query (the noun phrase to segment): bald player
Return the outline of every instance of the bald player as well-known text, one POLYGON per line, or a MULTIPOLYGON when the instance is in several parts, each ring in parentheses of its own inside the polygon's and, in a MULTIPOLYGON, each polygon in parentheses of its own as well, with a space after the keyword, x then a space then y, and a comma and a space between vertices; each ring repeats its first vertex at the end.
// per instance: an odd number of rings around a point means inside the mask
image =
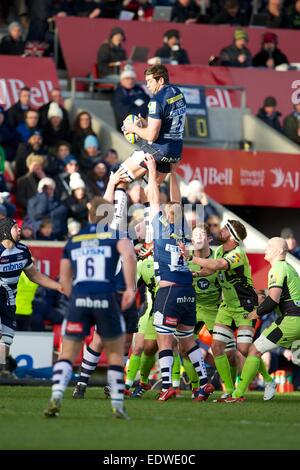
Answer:
MULTIPOLYGON (((279 346, 289 349, 294 341, 300 339, 300 278, 297 272, 286 260, 286 256, 288 252, 288 247, 286 241, 282 238, 276 237, 269 240, 265 254, 265 259, 272 265, 268 275, 268 283, 269 295, 255 311, 251 312, 248 316, 249 319, 256 319, 270 313, 275 309, 278 309, 281 315, 277 320, 270 325, 250 347, 249 354, 244 364, 240 381, 237 388, 234 392, 232 397, 227 401, 244 401, 244 394, 258 371, 262 354, 271 351, 279 346)), ((266 383, 264 395, 264 400, 269 400, 274 397, 276 389, 276 385, 273 381, 266 383)))

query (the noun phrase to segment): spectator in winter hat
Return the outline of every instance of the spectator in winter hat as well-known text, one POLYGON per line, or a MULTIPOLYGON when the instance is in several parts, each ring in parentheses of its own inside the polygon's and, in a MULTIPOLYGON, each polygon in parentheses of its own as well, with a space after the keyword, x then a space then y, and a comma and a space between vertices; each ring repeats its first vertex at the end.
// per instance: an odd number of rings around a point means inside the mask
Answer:
POLYGON ((62 141, 68 141, 70 138, 70 134, 68 130, 64 127, 63 122, 63 112, 59 105, 55 102, 51 102, 47 115, 48 119, 44 129, 44 134, 43 132, 45 146, 47 145, 51 153, 51 148, 54 149, 62 141))
POLYGON ((278 47, 278 37, 275 33, 267 32, 262 35, 261 49, 253 58, 253 66, 258 67, 265 67, 273 69, 277 66, 283 64, 288 64, 289 62, 287 57, 278 47))
POLYGON ((85 138, 84 143, 84 150, 83 155, 79 162, 80 169, 84 172, 88 171, 92 169, 94 160, 100 157, 101 156, 101 152, 99 148, 99 142, 96 136, 92 135, 89 135, 85 138))
POLYGON ((233 40, 233 44, 222 49, 220 53, 220 61, 221 65, 227 66, 238 67, 247 67, 252 65, 252 59, 250 51, 246 46, 246 44, 248 41, 248 36, 247 32, 240 28, 238 28, 234 31, 233 40))
POLYGON ((68 217, 71 217, 81 224, 83 228, 88 222, 88 211, 87 207, 88 199, 86 192, 86 186, 79 173, 73 173, 70 178, 70 189, 72 190, 72 194, 66 199, 65 203, 68 209, 68 217))
POLYGON ((282 128, 279 119, 282 114, 276 109, 277 105, 277 101, 276 101, 275 97, 271 96, 267 97, 266 97, 264 101, 263 106, 259 111, 257 115, 258 118, 260 119, 275 130, 281 133, 282 133, 282 128))

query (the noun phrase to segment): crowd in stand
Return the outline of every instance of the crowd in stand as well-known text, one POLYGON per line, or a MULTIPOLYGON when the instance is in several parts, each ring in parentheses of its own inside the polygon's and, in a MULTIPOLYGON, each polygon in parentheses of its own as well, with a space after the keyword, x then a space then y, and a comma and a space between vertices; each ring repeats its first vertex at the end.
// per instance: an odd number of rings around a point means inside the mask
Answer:
MULTIPOLYGON (((17 0, 11 1, 1 0, 0 5, 0 24, 9 23, 8 34, 1 40, 0 49, 0 54, 27 55, 46 55, 53 54, 54 30, 54 18, 58 16, 79 16, 93 18, 108 18, 119 19, 124 12, 132 13, 132 19, 138 21, 152 21, 154 6, 169 5, 171 9, 170 21, 175 23, 196 24, 225 24, 236 26, 258 25, 273 28, 281 28, 300 29, 300 0, 175 0, 101 0, 97 1, 85 0, 17 0), (259 23, 256 22, 259 17, 259 23)), ((184 57, 180 63, 188 63, 188 58, 184 57)), ((257 65, 254 60, 253 65, 257 65)))
POLYGON ((141 21, 152 21, 154 6, 171 6, 170 21, 178 23, 227 24, 244 26, 257 23, 256 15, 260 16, 259 25, 274 28, 300 28, 300 0, 169 0, 100 0, 96 1, 88 0, 18 0, 10 1, 2 0, 0 14, 4 22, 9 15, 21 17, 23 22, 31 20, 30 33, 41 39, 45 39, 49 21, 57 15, 62 16, 80 16, 94 18, 111 18, 118 19, 123 11, 131 12, 134 20, 141 21))

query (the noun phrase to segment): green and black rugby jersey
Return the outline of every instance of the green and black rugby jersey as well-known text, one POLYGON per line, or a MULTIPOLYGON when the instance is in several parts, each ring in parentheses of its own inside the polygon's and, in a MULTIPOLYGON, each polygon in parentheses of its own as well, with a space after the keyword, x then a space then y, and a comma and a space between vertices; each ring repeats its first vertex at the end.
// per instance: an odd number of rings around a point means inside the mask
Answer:
MULTIPOLYGON (((216 272, 211 275, 207 276, 197 276, 193 277, 193 286, 195 290, 196 296, 196 306, 203 307, 217 308, 220 303, 221 297, 221 287, 218 281, 218 273, 216 272)), ((200 265, 190 262, 189 261, 188 266, 191 272, 199 272, 201 269, 200 265)), ((212 248, 208 259, 214 258, 214 253, 212 248)))
POLYGON ((218 271, 218 279, 222 289, 223 297, 224 301, 228 308, 233 310, 243 308, 247 311, 252 311, 258 304, 257 294, 254 289, 252 280, 250 264, 245 250, 238 246, 232 250, 224 252, 223 249, 223 245, 217 247, 214 254, 215 259, 224 258, 229 266, 227 270, 218 271))
POLYGON ((280 297, 279 308, 281 314, 286 315, 300 315, 300 278, 296 270, 285 260, 278 260, 272 267, 269 272, 268 277, 268 288, 271 289, 275 287, 278 287, 282 289, 282 292, 280 297))

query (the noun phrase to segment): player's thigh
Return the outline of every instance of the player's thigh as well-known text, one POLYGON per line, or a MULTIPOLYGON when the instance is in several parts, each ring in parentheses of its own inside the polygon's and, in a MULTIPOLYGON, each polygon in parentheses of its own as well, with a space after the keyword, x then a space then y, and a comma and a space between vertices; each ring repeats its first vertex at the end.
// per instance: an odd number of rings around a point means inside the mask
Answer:
POLYGON ((196 309, 197 315, 197 322, 202 321, 206 326, 209 332, 212 332, 214 326, 217 313, 217 310, 215 309, 203 308, 199 307, 196 309))
POLYGON ((66 324, 65 330, 64 337, 79 341, 83 340, 87 336, 90 334, 90 328, 94 325, 93 316, 93 310, 91 307, 87 307, 87 299, 83 296, 79 295, 72 295, 69 304, 69 311, 66 324))
POLYGON ((289 349, 292 345, 295 340, 300 339, 300 317, 289 317, 285 316, 281 321, 273 322, 269 327, 264 330, 262 334, 254 343, 254 345, 259 352, 262 353, 270 351, 274 349, 279 346, 289 349))
POLYGON ((112 341, 124 335, 126 329, 125 325, 125 321, 119 307, 116 296, 114 293, 100 294, 95 300, 99 300, 99 307, 94 306, 93 311, 94 321, 104 343, 108 341, 112 341))

